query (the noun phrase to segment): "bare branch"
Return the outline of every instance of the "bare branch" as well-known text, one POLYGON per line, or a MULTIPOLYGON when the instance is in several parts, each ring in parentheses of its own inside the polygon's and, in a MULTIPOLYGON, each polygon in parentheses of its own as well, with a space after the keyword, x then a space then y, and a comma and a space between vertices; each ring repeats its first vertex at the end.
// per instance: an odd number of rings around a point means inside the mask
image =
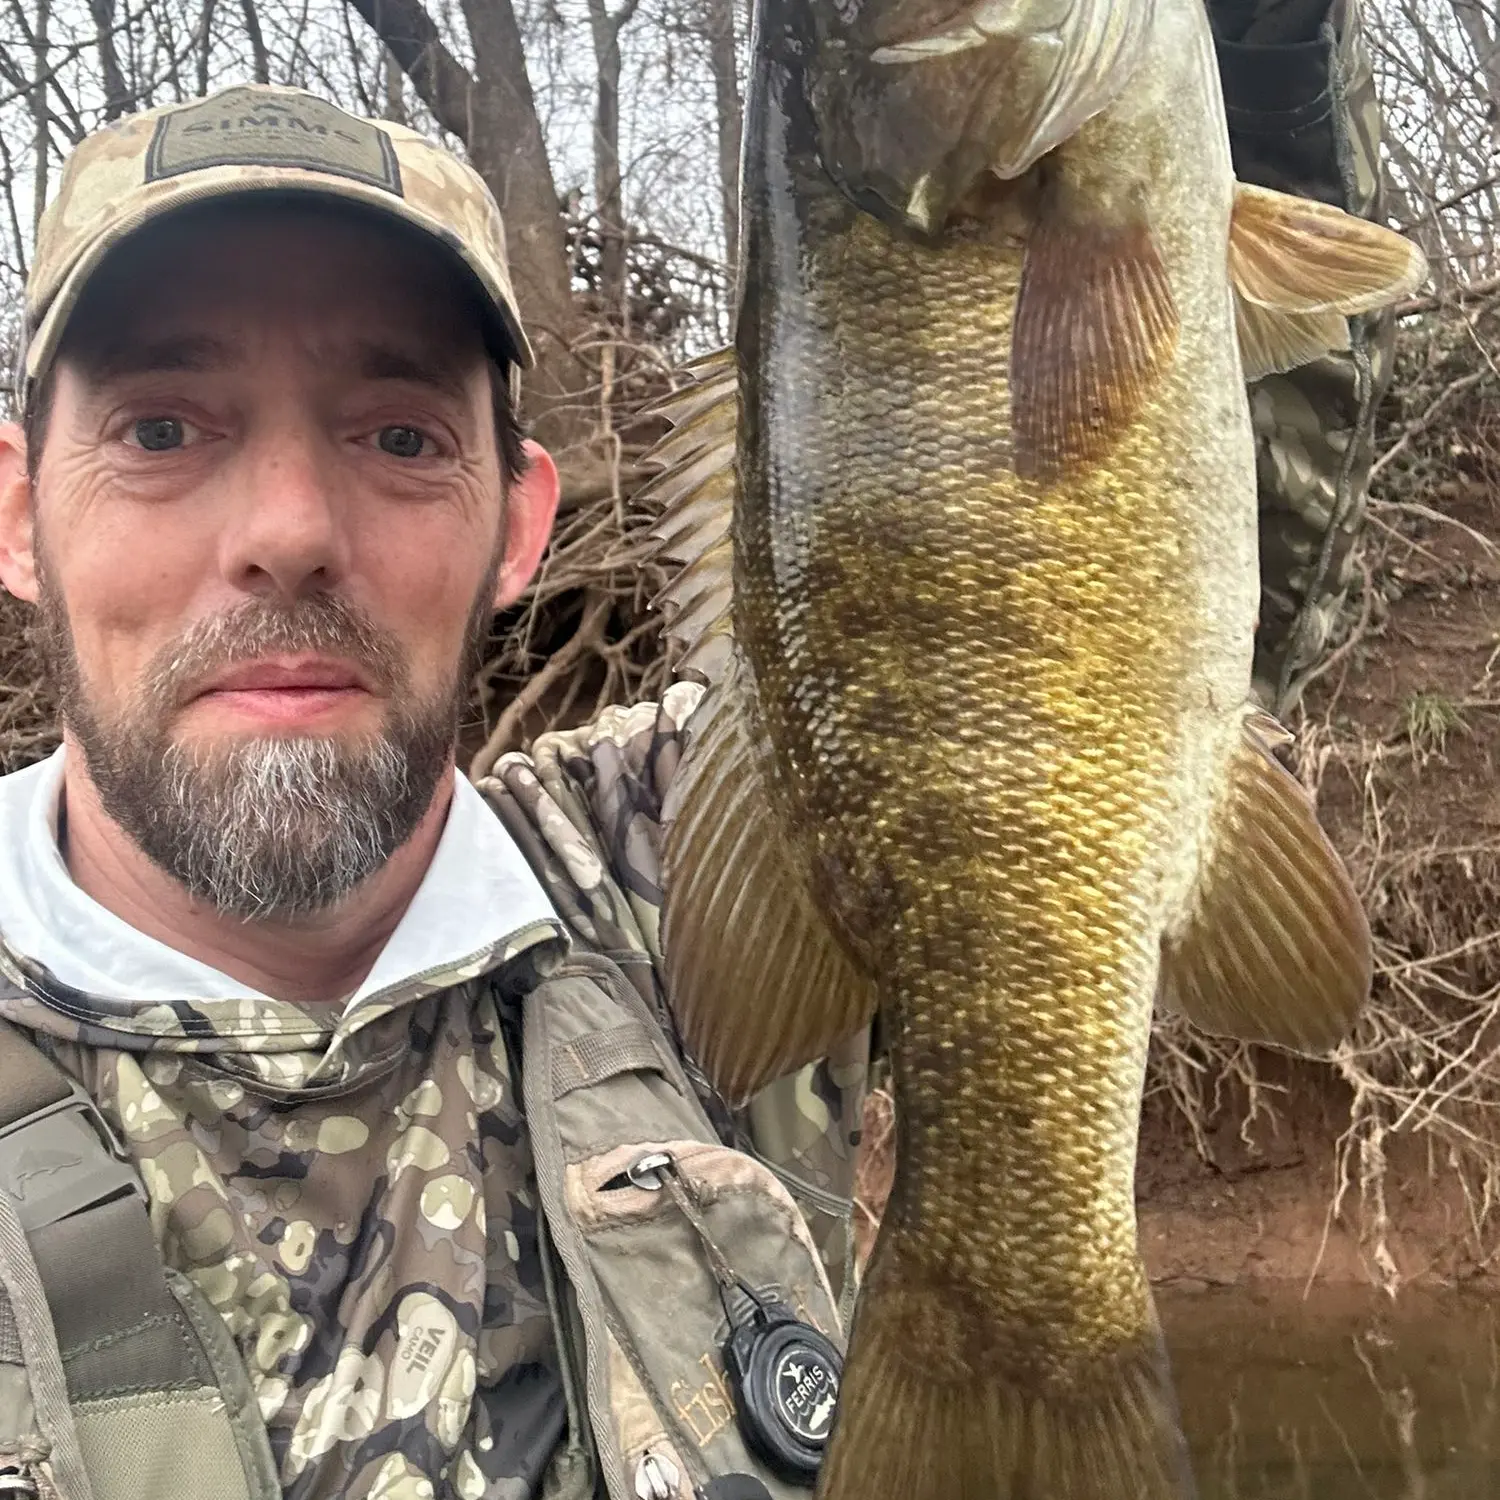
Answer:
POLYGON ((472 134, 471 97, 474 80, 443 42, 437 28, 419 0, 348 0, 392 53, 441 127, 468 144, 472 134))

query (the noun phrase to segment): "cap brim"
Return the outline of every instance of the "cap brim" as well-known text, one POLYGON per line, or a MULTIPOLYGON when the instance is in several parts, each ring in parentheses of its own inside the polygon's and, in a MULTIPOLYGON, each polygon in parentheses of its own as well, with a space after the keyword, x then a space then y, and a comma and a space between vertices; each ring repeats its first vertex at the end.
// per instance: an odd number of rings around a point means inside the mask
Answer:
POLYGON ((126 212, 108 235, 100 238, 73 264, 25 346, 21 374, 21 398, 51 364, 68 322, 89 282, 113 252, 144 228, 209 203, 245 197, 274 195, 308 197, 368 210, 416 233, 445 253, 457 269, 466 274, 480 305, 505 343, 492 351, 525 370, 534 366, 534 354, 508 295, 467 252, 453 231, 387 191, 348 179, 310 180, 309 172, 288 170, 283 174, 205 187, 195 193, 145 205, 133 214, 126 212))

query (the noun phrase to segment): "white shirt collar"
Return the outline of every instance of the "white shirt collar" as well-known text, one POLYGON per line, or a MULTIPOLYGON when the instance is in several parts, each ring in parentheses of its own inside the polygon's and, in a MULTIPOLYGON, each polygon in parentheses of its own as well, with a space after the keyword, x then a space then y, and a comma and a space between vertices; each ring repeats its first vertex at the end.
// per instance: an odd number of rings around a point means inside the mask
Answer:
MULTIPOLYGON (((0 932, 10 950, 41 965, 64 984, 95 997, 128 1005, 201 999, 271 998, 143 933, 97 903, 73 882, 57 845, 57 815, 65 749, 61 747, 45 761, 0 778, 0 932)), ((448 967, 494 947, 530 924, 559 921, 539 881, 495 814, 466 779, 455 774, 455 793, 434 857, 411 903, 347 1008, 403 982, 448 967)))

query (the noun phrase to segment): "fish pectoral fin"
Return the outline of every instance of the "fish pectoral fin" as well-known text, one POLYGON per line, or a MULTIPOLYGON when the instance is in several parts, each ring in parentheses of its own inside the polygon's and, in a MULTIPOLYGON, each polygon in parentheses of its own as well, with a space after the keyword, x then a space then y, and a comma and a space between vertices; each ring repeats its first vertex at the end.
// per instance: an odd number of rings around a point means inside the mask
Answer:
POLYGON ((1011 390, 1014 466, 1019 476, 1048 481, 1076 465, 1097 460, 1137 415, 1175 353, 1179 328, 1178 313, 1155 235, 1144 218, 1111 224, 1090 222, 1086 213, 1068 207, 1060 192, 1048 192, 1028 239, 1013 328, 1011 359, 1011 390))
POLYGON ((1186 921, 1163 940, 1161 1001, 1206 1031, 1306 1051, 1326 1050, 1346 1036, 1369 992, 1372 969, 1371 940, 1365 912, 1344 865, 1319 826, 1310 796, 1273 754, 1273 746, 1286 741, 1285 731, 1267 715, 1251 712, 1230 767, 1228 785, 1214 819, 1212 844, 1203 862, 1186 921))
POLYGON ((872 1020, 876 1003, 876 988, 839 945, 811 897, 810 880, 782 826, 751 743, 738 657, 730 650, 722 677, 705 697, 690 724, 690 742, 665 806, 663 945, 669 1003, 686 1047, 727 1101, 739 1105, 766 1084, 825 1055, 872 1020))
POLYGON ((1079 1358, 1068 1381, 1006 1368, 1001 1350, 1021 1352, 1040 1337, 1036 1328, 985 1327, 985 1309, 925 1284, 920 1273, 880 1272, 881 1259, 895 1260, 882 1245, 860 1293, 828 1451, 819 1477, 818 1500, 1123 1500, 1192 1500, 1195 1493, 1164 1344, 1153 1314, 1138 1338, 1088 1361, 1079 1358), (992 1362, 968 1352, 995 1350, 992 1362))
POLYGON ((738 403, 737 367, 733 350, 723 350, 685 367, 693 382, 650 407, 650 412, 673 423, 673 428, 646 457, 665 466, 638 498, 640 503, 660 506, 660 517, 651 532, 656 556, 682 566, 652 602, 666 614, 665 636, 682 650, 675 666, 677 673, 698 672, 712 684, 723 672, 731 636, 732 564, 731 525, 735 490, 734 467, 738 403))
POLYGON ((1388 305, 1413 292, 1427 275, 1426 259, 1418 246, 1394 231, 1320 202, 1238 183, 1232 212, 1228 264, 1236 299, 1242 354, 1248 379, 1291 368, 1349 345, 1346 317, 1388 305))

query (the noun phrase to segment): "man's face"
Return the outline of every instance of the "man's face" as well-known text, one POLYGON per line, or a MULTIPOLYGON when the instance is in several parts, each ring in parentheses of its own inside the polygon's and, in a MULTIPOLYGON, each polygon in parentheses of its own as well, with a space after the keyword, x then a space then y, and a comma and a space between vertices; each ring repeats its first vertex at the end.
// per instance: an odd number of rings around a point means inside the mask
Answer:
POLYGON ((0 453, 0 581, 37 602, 71 737, 82 750, 106 811, 191 891, 243 916, 293 915, 328 905, 355 887, 411 834, 450 766, 471 647, 496 606, 516 598, 536 564, 555 502, 555 470, 541 452, 506 497, 494 424, 490 371, 475 312, 436 253, 365 220, 312 206, 238 207, 168 223, 128 241, 96 279, 57 364, 53 403, 29 505, 15 501, 25 468, 12 433, 0 453))

